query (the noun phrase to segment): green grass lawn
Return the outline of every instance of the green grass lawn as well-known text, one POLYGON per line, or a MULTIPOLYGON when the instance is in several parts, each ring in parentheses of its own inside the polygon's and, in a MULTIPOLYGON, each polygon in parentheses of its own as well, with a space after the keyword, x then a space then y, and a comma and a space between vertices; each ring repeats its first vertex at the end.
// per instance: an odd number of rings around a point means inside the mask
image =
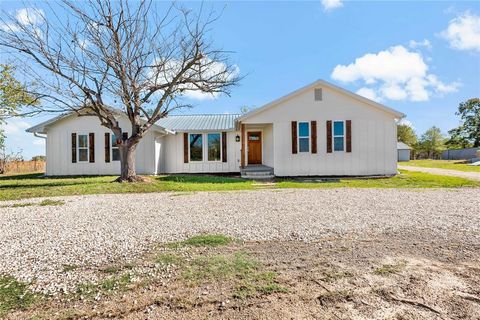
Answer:
MULTIPOLYGON (((185 192, 210 191, 250 190, 265 186, 253 181, 232 177, 197 175, 176 175, 156 177, 151 177, 151 183, 113 183, 116 177, 110 176, 88 177, 67 177, 45 178, 40 174, 29 174, 27 175, 16 175, 0 177, 0 200, 11 200, 38 197, 48 197, 70 195, 97 194, 122 193, 141 193, 171 191, 185 192)), ((401 171, 403 174, 390 178, 368 179, 343 179, 331 182, 319 182, 314 179, 277 179, 276 183, 266 187, 275 188, 335 188, 346 187, 369 188, 446 188, 469 187, 480 187, 480 182, 456 177, 449 177, 417 172, 401 171)))
POLYGON ((437 168, 445 169, 462 171, 469 172, 480 172, 480 166, 469 166, 461 161, 459 160, 413 160, 406 162, 400 162, 399 165, 412 166, 420 167, 437 168))

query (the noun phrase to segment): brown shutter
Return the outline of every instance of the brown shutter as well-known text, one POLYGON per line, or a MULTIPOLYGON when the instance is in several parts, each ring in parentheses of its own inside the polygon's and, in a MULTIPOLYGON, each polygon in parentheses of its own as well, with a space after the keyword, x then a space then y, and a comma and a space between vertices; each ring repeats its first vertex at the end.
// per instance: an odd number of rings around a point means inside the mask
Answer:
POLYGON ((327 153, 332 153, 332 121, 330 120, 329 119, 326 123, 326 127, 327 133, 326 131, 327 143, 327 153))
POLYGON ((222 132, 222 162, 227 162, 227 134, 226 132, 222 132))
POLYGON ((95 144, 94 133, 89 133, 89 161, 90 163, 94 163, 95 161, 95 144))
POLYGON ((297 123, 296 121, 292 121, 291 123, 291 127, 292 145, 292 154, 297 154, 297 123))
POLYGON ((317 152, 317 122, 315 121, 311 121, 311 152, 314 154, 318 153, 317 152))
POLYGON ((76 133, 72 133, 71 136, 71 149, 72 159, 72 163, 76 163, 77 161, 77 149, 76 145, 77 139, 77 135, 76 133))
POLYGON ((128 139, 128 132, 123 132, 122 135, 122 140, 124 141, 128 139))
POLYGON ((185 132, 183 136, 184 152, 184 163, 188 163, 188 133, 185 132))
POLYGON ((351 120, 346 120, 346 152, 350 153, 352 151, 352 147, 351 130, 351 120))
POLYGON ((106 132, 108 133, 105 133, 105 162, 108 163, 110 162, 110 133, 106 132))

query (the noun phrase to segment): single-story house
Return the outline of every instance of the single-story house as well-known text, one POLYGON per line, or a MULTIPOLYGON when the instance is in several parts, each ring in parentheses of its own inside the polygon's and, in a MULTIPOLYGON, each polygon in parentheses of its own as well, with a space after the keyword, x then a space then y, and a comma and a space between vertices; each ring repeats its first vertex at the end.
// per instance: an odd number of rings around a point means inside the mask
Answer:
MULTIPOLYGON (((350 176, 395 175, 397 171, 397 144, 396 121, 405 115, 390 108, 322 80, 318 80, 310 84, 243 115, 233 114, 171 115, 158 121, 138 145, 136 157, 137 174, 190 173, 237 173, 257 175, 296 176, 350 176)), ((87 113, 80 116, 76 113, 68 113, 37 125, 26 131, 46 137, 46 175, 115 175, 120 173, 119 154, 112 132, 101 125, 96 117, 87 113)), ((128 133, 130 124, 126 116, 119 116, 120 126, 128 133)))
POLYGON ((397 142, 398 161, 400 162, 409 161, 411 158, 411 150, 412 148, 406 144, 402 142, 397 142))

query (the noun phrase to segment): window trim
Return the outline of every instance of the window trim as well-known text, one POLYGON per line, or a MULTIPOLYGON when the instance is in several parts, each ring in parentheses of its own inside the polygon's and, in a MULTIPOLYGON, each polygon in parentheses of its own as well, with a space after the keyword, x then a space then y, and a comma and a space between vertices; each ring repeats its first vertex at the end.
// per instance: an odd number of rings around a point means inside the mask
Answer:
POLYGON ((199 133, 189 132, 188 135, 188 148, 189 162, 198 163, 206 162, 204 161, 205 157, 204 152, 205 154, 204 141, 204 135, 203 133, 199 133), (191 135, 200 135, 202 138, 202 160, 192 160, 191 155, 191 144, 190 139, 191 135))
POLYGON ((206 156, 205 158, 207 162, 217 163, 218 162, 222 162, 223 156, 223 149, 222 151, 223 140, 222 133, 220 132, 209 132, 203 134, 206 136, 205 143, 206 141, 206 146, 205 150, 206 152, 206 156), (208 135, 210 134, 218 134, 220 138, 220 156, 219 160, 209 160, 208 157, 208 135))
POLYGON ((77 131, 77 144, 76 148, 77 156, 77 163, 81 162, 85 162, 89 163, 90 157, 89 159, 90 153, 89 133, 78 133, 77 131), (87 159, 85 160, 80 160, 80 149, 86 149, 87 151, 87 159), (80 136, 86 136, 86 147, 80 147, 80 136))
POLYGON ((346 121, 344 120, 332 120, 332 152, 346 152, 346 121), (335 137, 343 137, 343 150, 335 150, 335 137), (343 124, 343 135, 335 135, 335 123, 337 122, 342 122, 343 124))
POLYGON ((311 153, 311 125, 310 121, 297 121, 297 154, 304 153, 311 153), (301 138, 306 139, 304 138, 308 138, 308 151, 300 151, 300 140, 301 138), (306 136, 300 136, 300 124, 303 123, 307 123, 308 127, 308 135, 306 136))

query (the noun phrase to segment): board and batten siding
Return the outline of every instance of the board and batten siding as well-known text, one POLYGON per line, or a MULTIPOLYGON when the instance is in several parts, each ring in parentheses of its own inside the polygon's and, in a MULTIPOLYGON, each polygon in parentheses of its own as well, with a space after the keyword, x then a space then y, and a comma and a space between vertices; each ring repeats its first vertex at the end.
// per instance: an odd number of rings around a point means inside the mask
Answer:
POLYGON ((246 126, 258 124, 273 123, 273 162, 274 174, 278 176, 312 176, 316 175, 325 176, 374 175, 394 175, 397 171, 396 126, 394 115, 369 105, 333 89, 327 88, 322 88, 322 101, 315 101, 314 96, 313 88, 256 114, 242 121, 246 126), (309 122, 313 120, 317 122, 317 153, 300 153, 292 154, 292 144, 291 139, 292 121, 303 122, 309 122), (352 152, 343 151, 334 151, 327 153, 327 120, 351 120, 351 134, 352 152))
MULTIPOLYGON (((204 159, 200 162, 195 162, 189 161, 184 164, 184 132, 178 132, 174 135, 169 135, 162 137, 160 150, 161 149, 164 157, 159 162, 159 173, 210 173, 217 172, 222 173, 235 172, 239 172, 240 160, 240 151, 241 143, 236 141, 236 136, 241 134, 238 132, 230 131, 226 133, 227 139, 227 162, 217 161, 208 161, 205 159, 206 153, 206 141, 204 141, 204 159)), ((194 133, 200 133, 204 134, 211 133, 221 133, 221 131, 195 131, 194 133)))
MULTIPOLYGON (((52 176, 65 175, 118 175, 120 172, 120 161, 115 161, 105 162, 105 133, 113 134, 110 130, 101 126, 99 120, 94 116, 80 116, 72 115, 59 121, 47 129, 46 154, 47 160, 46 171, 46 175, 52 176), (71 139, 72 133, 89 135, 90 133, 94 133, 95 139, 95 163, 87 162, 89 161, 72 163, 72 143, 71 139)), ((150 130, 142 139, 137 148, 136 153, 136 169, 138 174, 156 174, 157 165, 155 156, 156 148, 156 137, 160 133, 150 130)), ((126 119, 120 117, 119 121, 121 128, 130 134, 131 123, 126 119)))

